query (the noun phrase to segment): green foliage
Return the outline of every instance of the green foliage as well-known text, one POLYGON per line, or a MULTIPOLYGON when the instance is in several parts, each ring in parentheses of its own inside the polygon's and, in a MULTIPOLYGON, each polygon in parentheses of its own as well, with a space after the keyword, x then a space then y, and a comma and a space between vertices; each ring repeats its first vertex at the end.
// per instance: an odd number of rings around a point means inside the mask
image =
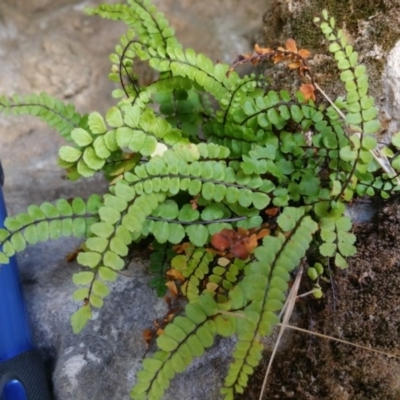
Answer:
POLYGON ((346 204, 358 196, 381 194, 385 199, 400 188, 396 171, 400 170, 400 133, 393 136, 391 145, 379 150, 374 135, 379 129, 378 113, 372 97, 368 95, 368 78, 365 66, 358 64, 358 56, 341 30, 336 32, 334 20, 323 12, 321 27, 337 64, 346 95, 333 101, 315 96, 316 81, 305 62, 307 50, 298 51, 293 41, 288 41, 285 50, 257 49, 254 56, 240 56, 233 64, 266 60, 288 61, 311 81, 307 89, 295 94, 265 90, 265 77, 252 75, 240 77, 227 65, 220 63, 214 65, 209 58, 181 46, 164 16, 147 0, 128 0, 126 4, 102 5, 87 12, 102 17, 125 22, 129 28, 110 57, 112 66, 109 78, 122 86, 112 94, 120 100, 103 115, 95 111, 86 116, 79 115, 74 108, 44 94, 0 99, 0 111, 5 113, 35 115, 54 128, 71 143, 59 149, 59 162, 72 180, 102 172, 109 181, 109 192, 102 197, 93 195, 86 201, 79 198, 30 206, 25 213, 6 219, 4 229, 0 229, 1 264, 31 243, 72 235, 87 239, 76 259, 84 269, 72 275, 77 288, 72 297, 83 305, 70 318, 74 332, 82 331, 92 315, 92 307, 100 308, 109 292, 108 283, 114 281, 129 261, 134 244, 149 238, 152 245, 149 270, 154 274, 150 283, 160 297, 169 290, 187 301, 182 312, 174 316, 157 340, 158 351, 144 360, 130 397, 136 399, 160 399, 176 373, 181 373, 214 342, 216 336, 237 336, 237 342, 222 393, 227 400, 243 392, 262 355, 262 337, 270 334, 286 299, 291 274, 300 263, 309 264, 308 275, 314 282, 314 294, 318 299, 323 294, 318 282, 331 258, 338 268, 347 268, 347 258, 356 252, 351 220, 345 214, 346 204), (146 61, 157 74, 155 82, 143 86, 134 72, 135 60, 146 61))
POLYGON ((41 93, 40 95, 30 94, 31 95, 21 96, 15 95, 11 97, 0 96, 0 111, 6 114, 19 115, 29 115, 36 116, 56 130, 67 140, 71 140, 71 131, 76 128, 85 123, 85 117, 75 111, 75 107, 71 104, 65 104, 45 93, 41 93))
POLYGON ((231 292, 231 298, 234 309, 241 308, 245 316, 244 320, 238 319, 236 323, 236 329, 238 340, 233 353, 234 360, 229 369, 222 392, 226 398, 233 398, 234 392, 242 394, 247 384, 248 376, 252 374, 262 357, 263 346, 259 338, 271 334, 273 326, 280 322, 276 313, 282 310, 284 304, 291 271, 298 266, 302 257, 306 254, 318 225, 310 216, 305 215, 306 209, 287 207, 281 215, 281 223, 278 222, 282 231, 275 236, 268 236, 263 240, 263 244, 255 250, 255 260, 246 266, 244 279, 231 292))
POLYGON ((24 250, 27 244, 35 244, 42 241, 57 239, 61 237, 74 236, 79 238, 83 238, 89 235, 91 226, 98 220, 98 210, 101 199, 99 195, 92 195, 86 203, 81 198, 76 198, 70 203, 64 199, 60 199, 54 204, 46 202, 39 206, 33 205, 29 206, 26 213, 21 213, 14 217, 7 217, 4 222, 5 228, 0 230, 0 237, 2 248, 0 255, 1 263, 8 263, 9 259, 17 252, 24 250))

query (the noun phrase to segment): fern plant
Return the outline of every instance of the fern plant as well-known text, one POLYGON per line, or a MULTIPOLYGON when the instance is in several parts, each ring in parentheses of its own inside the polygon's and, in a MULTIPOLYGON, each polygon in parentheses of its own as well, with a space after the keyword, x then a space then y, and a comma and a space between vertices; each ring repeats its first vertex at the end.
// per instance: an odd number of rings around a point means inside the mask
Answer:
POLYGON ((112 65, 109 78, 121 85, 113 93, 117 103, 103 116, 98 111, 85 115, 46 94, 0 98, 0 111, 7 114, 37 116, 54 128, 70 143, 59 149, 59 163, 71 179, 86 178, 101 172, 109 181, 109 192, 103 196, 94 195, 85 200, 79 198, 29 206, 26 212, 7 219, 0 233, 0 264, 30 244, 71 235, 86 239, 77 261, 88 270, 75 273, 72 278, 78 288, 71 296, 82 304, 71 318, 73 332, 80 332, 90 319, 93 307, 101 308, 109 290, 107 283, 116 279, 125 265, 133 243, 149 238, 153 240, 152 270, 159 273, 152 283, 160 296, 167 291, 181 299, 182 307, 158 333, 157 344, 158 350, 144 360, 131 395, 133 399, 161 399, 176 373, 184 372, 193 359, 213 345, 216 336, 237 336, 237 342, 221 393, 225 399, 233 399, 235 393, 243 393, 249 378, 262 357, 262 337, 270 334, 284 305, 292 272, 301 264, 307 267, 309 277, 315 281, 314 296, 322 296, 319 281, 329 258, 340 268, 347 268, 346 258, 355 254, 355 237, 351 232, 352 221, 345 214, 346 204, 356 197, 380 195, 386 199, 400 188, 398 180, 400 136, 395 135, 391 144, 379 150, 375 136, 379 129, 378 112, 368 91, 368 78, 365 66, 358 64, 358 56, 341 30, 335 31, 335 21, 324 11, 318 20, 337 64, 346 94, 331 102, 317 83, 307 62, 310 53, 289 39, 284 47, 273 49, 256 46, 254 55, 239 55, 232 66, 216 63, 191 49, 183 49, 164 16, 147 0, 128 0, 126 4, 103 5, 87 10, 89 14, 125 22, 128 28, 110 58, 112 65), (266 90, 265 77, 253 75, 241 77, 234 71, 235 66, 247 62, 258 64, 267 61, 286 62, 291 69, 298 70, 304 82, 297 94, 266 90), (137 59, 147 62, 158 74, 158 78, 146 86, 140 86, 133 69, 137 59))

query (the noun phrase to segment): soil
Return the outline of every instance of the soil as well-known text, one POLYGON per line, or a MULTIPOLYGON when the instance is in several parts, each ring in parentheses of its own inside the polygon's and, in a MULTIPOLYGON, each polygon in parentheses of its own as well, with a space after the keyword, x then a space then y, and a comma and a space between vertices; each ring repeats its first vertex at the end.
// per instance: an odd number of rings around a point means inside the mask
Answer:
MULTIPOLYGON (((398 349, 400 348, 400 238, 398 234, 398 228, 400 221, 400 205, 398 199, 390 204, 384 204, 371 222, 355 225, 354 230, 357 236, 358 254, 349 260, 349 268, 345 270, 332 269, 332 283, 324 283, 324 296, 320 301, 310 297, 298 303, 297 308, 301 316, 298 326, 308 330, 321 333, 384 352, 393 354, 393 358, 331 340, 327 340, 303 333, 296 332, 285 333, 290 337, 285 340, 285 350, 280 352, 274 361, 264 396, 265 399, 328 400, 400 400, 400 361, 398 349)), ((247 394, 240 398, 247 400, 258 399, 270 354, 266 354, 263 362, 249 383, 247 394)), ((309 290, 307 279, 304 279, 302 292, 309 290)))

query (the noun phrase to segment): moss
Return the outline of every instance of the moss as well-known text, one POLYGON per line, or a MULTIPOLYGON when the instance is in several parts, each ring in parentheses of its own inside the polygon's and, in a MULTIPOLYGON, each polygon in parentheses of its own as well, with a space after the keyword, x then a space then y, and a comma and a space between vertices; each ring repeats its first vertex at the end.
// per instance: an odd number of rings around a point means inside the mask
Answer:
MULTIPOLYGON (((313 22, 314 17, 319 16, 322 9, 326 8, 331 16, 335 18, 337 26, 345 29, 354 44, 355 50, 360 54, 360 58, 367 67, 370 80, 370 94, 377 99, 381 96, 381 78, 385 63, 385 55, 394 45, 400 37, 400 25, 393 22, 400 19, 400 3, 386 0, 310 0, 306 3, 300 0, 293 0, 293 12, 289 12, 287 5, 277 2, 264 17, 265 45, 274 46, 278 43, 283 44, 287 38, 291 37, 295 39, 298 45, 311 51, 314 57, 310 64, 317 79, 328 93, 334 97, 342 93, 335 61, 330 63, 325 55, 329 55, 327 48, 327 43, 319 29, 313 22), (376 49, 382 52, 382 56, 371 56, 370 51, 376 49)), ((277 77, 282 85, 282 75, 277 77)), ((291 79, 287 75, 284 79, 291 79)))
POLYGON ((363 21, 368 22, 367 33, 370 42, 378 44, 386 51, 391 49, 400 36, 398 25, 392 22, 397 20, 394 16, 400 14, 400 5, 393 4, 388 3, 384 0, 311 0, 307 6, 299 8, 300 11, 292 13, 286 13, 285 20, 285 24, 299 43, 310 48, 319 48, 318 43, 321 42, 319 29, 315 27, 312 21, 314 17, 318 15, 322 9, 326 8, 331 15, 334 16, 337 22, 337 26, 344 27, 354 38, 358 38, 361 34, 362 26, 363 21))

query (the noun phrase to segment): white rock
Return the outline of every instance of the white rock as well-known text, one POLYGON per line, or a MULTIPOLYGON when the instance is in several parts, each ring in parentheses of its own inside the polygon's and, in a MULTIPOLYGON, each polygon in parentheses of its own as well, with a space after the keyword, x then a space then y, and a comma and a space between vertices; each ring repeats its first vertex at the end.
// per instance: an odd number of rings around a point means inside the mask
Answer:
POLYGON ((389 52, 385 69, 383 76, 383 90, 385 97, 384 109, 390 120, 388 128, 388 133, 390 136, 400 130, 400 42, 399 40, 390 52, 389 52))

